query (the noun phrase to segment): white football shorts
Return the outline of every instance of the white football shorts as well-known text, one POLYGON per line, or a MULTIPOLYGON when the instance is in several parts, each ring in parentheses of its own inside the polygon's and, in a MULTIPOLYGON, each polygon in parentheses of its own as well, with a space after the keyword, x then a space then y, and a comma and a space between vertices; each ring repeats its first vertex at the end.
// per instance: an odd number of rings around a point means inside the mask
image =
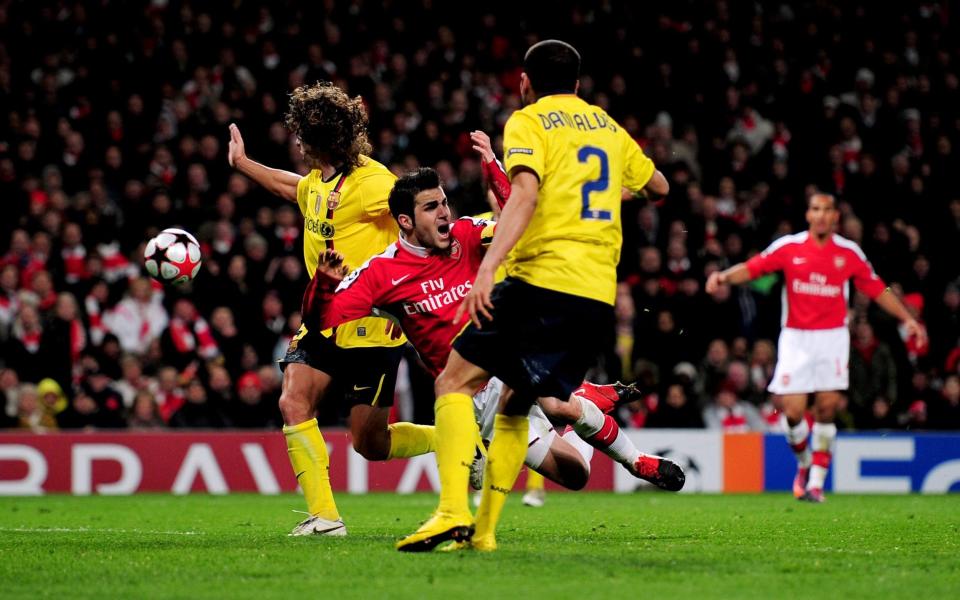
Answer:
POLYGON ((767 389, 771 392, 778 395, 813 393, 823 391, 844 391, 848 389, 849 379, 850 331, 845 327, 831 329, 815 330, 807 330, 787 328, 782 329, 779 339, 777 363, 773 377, 767 389))

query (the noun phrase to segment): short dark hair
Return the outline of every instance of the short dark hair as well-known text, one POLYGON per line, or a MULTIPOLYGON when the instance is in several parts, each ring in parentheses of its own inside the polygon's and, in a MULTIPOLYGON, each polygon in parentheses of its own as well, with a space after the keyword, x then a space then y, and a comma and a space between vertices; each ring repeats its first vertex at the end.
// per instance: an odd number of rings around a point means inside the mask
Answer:
POLYGON ((818 191, 811 194, 807 199, 807 207, 809 208, 812 202, 813 198, 818 197, 823 197, 831 199, 832 208, 837 209, 837 204, 836 199, 834 195, 827 193, 818 191))
POLYGON ((398 220, 401 214, 407 214, 413 221, 414 217, 415 196, 420 192, 440 187, 440 179, 438 173, 433 168, 422 167, 406 173, 396 180, 388 198, 389 209, 394 218, 398 220))
POLYGON ((558 40, 551 39, 542 41, 529 48, 524 59, 524 71, 527 75, 535 93, 539 96, 561 93, 574 93, 579 76, 581 59, 576 49, 568 43, 558 40))

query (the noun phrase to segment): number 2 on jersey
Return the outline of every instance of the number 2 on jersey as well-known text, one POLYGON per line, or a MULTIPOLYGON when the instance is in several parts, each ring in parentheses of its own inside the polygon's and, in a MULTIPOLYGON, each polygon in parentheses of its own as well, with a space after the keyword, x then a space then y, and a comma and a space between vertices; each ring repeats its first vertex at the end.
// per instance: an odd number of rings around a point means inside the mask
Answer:
POLYGON ((592 146, 584 146, 578 151, 577 158, 580 163, 587 163, 591 157, 598 157, 600 165, 600 173, 598 178, 585 182, 581 188, 582 200, 582 206, 581 219, 607 221, 612 220, 612 213, 608 210, 590 209, 589 197, 592 192, 601 192, 607 190, 609 186, 609 170, 607 153, 603 149, 592 146))

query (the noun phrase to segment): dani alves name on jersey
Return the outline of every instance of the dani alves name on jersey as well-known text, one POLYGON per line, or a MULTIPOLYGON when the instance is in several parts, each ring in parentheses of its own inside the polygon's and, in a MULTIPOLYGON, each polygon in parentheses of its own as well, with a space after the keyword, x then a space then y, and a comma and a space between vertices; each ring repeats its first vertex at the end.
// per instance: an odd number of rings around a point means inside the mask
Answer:
POLYGON ((571 114, 564 111, 551 111, 545 114, 541 113, 536 113, 544 130, 548 130, 564 127, 575 128, 582 131, 586 131, 602 129, 608 129, 613 132, 616 132, 618 128, 614 121, 607 116, 596 112, 571 114))

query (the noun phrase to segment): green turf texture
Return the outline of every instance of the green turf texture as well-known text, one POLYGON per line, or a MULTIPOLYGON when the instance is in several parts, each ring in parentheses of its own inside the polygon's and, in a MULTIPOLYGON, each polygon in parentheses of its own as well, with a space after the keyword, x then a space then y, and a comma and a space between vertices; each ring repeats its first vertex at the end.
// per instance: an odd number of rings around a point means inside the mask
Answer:
POLYGON ((553 493, 541 510, 521 506, 518 493, 509 499, 499 533, 500 549, 494 553, 400 554, 393 549, 394 540, 413 530, 435 505, 435 495, 339 495, 339 505, 351 531, 348 538, 288 538, 285 533, 301 518, 290 510, 303 508, 300 497, 226 496, 45 497, 0 499, 0 598, 52 597, 302 598, 601 598, 608 600, 643 598, 825 598, 958 597, 960 590, 960 499, 955 496, 830 496, 824 505, 803 504, 786 495, 726 496, 686 496, 651 493, 633 495, 553 493))

